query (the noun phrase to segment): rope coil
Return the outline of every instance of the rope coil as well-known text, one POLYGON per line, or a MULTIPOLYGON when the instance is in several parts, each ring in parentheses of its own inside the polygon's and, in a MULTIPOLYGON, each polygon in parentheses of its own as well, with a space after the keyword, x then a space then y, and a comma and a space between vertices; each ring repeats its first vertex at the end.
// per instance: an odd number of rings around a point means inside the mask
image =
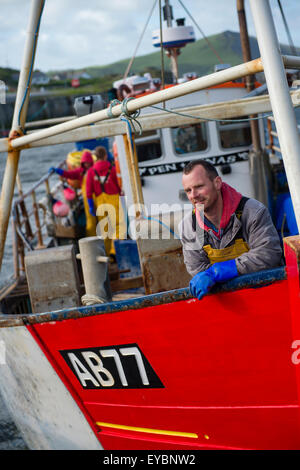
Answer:
POLYGON ((115 117, 112 113, 112 107, 122 103, 119 100, 115 99, 111 101, 108 109, 107 112, 109 118, 115 118, 115 117))
POLYGON ((107 301, 107 299, 100 297, 96 295, 90 294, 86 294, 81 297, 81 301, 84 306, 85 306, 93 305, 101 303, 106 303, 107 301))
POLYGON ((139 109, 135 111, 129 112, 127 108, 127 104, 129 100, 136 99, 133 97, 126 97, 122 102, 116 99, 112 100, 108 109, 107 112, 109 118, 113 118, 115 117, 112 113, 112 107, 116 105, 121 105, 121 109, 122 111, 120 117, 121 120, 126 121, 128 125, 129 124, 131 132, 134 131, 134 133, 137 133, 137 128, 136 130, 135 124, 137 124, 138 128, 139 135, 143 134, 142 133, 142 127, 140 123, 137 119, 139 117, 140 113, 140 109, 139 109))
POLYGON ((140 113, 140 109, 130 113, 127 108, 127 104, 129 100, 136 99, 133 97, 128 97, 123 100, 122 105, 122 109, 121 120, 123 116, 123 118, 127 119, 131 127, 132 130, 133 128, 134 133, 138 133, 135 126, 135 122, 138 126, 139 128, 139 135, 143 134, 142 133, 142 127, 140 123, 137 119, 139 117, 140 113))

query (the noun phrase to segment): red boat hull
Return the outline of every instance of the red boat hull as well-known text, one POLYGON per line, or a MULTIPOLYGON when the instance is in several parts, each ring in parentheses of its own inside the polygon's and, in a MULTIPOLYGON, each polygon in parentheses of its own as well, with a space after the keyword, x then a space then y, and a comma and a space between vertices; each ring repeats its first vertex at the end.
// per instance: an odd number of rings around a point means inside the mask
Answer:
POLYGON ((289 280, 280 280, 264 287, 243 289, 209 295, 201 300, 191 299, 159 305, 56 321, 31 324, 28 328, 81 409, 105 449, 300 449, 299 406, 293 344, 294 338, 292 326, 289 280))

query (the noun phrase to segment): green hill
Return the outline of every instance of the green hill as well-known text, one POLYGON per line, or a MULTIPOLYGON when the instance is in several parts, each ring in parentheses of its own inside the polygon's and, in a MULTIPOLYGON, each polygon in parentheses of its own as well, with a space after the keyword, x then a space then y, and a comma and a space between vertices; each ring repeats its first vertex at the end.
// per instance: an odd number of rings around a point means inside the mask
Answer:
MULTIPOLYGON (((179 77, 188 72, 195 72, 200 76, 213 72, 215 64, 220 63, 219 59, 212 51, 205 39, 201 39, 182 48, 178 59, 179 77)), ((243 61, 240 40, 240 36, 238 32, 226 31, 225 32, 207 37, 212 47, 225 64, 236 65, 243 61)), ((161 54, 159 49, 152 53, 136 57, 131 68, 131 73, 142 74, 150 70, 153 76, 160 77, 161 72, 161 54)), ((99 66, 86 67, 85 70, 93 79, 97 79, 106 77, 115 80, 121 78, 124 74, 131 58, 128 58, 111 64, 99 66)), ((0 67, 0 79, 9 84, 16 83, 16 70, 8 69, 0 67)), ((250 42, 252 57, 254 59, 260 56, 256 38, 250 36, 250 42)), ((169 58, 164 54, 165 71, 170 71, 171 67, 169 58)), ((291 54, 289 46, 281 45, 282 54, 291 54)), ((58 71, 48 71, 50 77, 55 75, 58 71)), ((298 55, 300 51, 298 47, 297 51, 298 55)), ((72 73, 78 72, 73 69, 72 73)), ((72 72, 66 70, 63 72, 72 72)))
MULTIPOLYGON (((217 57, 211 50, 203 38, 182 48, 178 59, 179 73, 181 75, 187 72, 196 72, 199 76, 213 71, 214 65, 220 62, 217 57)), ((208 37, 209 41, 224 63, 229 63, 233 65, 240 63, 242 59, 239 34, 227 31, 223 33, 208 37)), ((145 55, 136 57, 130 70, 135 73, 142 73, 147 69, 154 68, 160 71, 161 67, 161 55, 159 51, 145 55)), ((127 59, 103 66, 88 67, 86 70, 90 75, 96 78, 106 75, 123 75, 126 69, 130 59, 127 59)), ((170 61, 164 53, 164 61, 166 70, 170 69, 170 61)))
MULTIPOLYGON (((200 76, 213 72, 215 64, 221 63, 203 38, 182 48, 178 60, 179 75, 189 72, 195 72, 200 76)), ((209 42, 223 62, 232 66, 239 64, 243 61, 239 33, 230 31, 225 32, 208 37, 209 42)), ((131 72, 136 73, 143 73, 149 69, 154 68, 160 73, 161 67, 161 55, 159 51, 142 56, 136 57, 131 68, 131 72)), ((130 59, 126 59, 108 65, 91 67, 85 69, 93 78, 102 77, 106 75, 118 75, 122 77, 126 69, 130 59)), ((252 59, 259 57, 259 49, 257 43, 256 38, 250 36, 250 43, 252 59)), ((289 46, 281 45, 282 54, 290 54, 289 46)), ((165 54, 164 62, 166 71, 170 69, 170 61, 165 54)))
POLYGON ((9 68, 1 67, 0 68, 0 80, 4 81, 6 85, 7 84, 10 85, 15 83, 17 80, 19 72, 18 70, 9 68))

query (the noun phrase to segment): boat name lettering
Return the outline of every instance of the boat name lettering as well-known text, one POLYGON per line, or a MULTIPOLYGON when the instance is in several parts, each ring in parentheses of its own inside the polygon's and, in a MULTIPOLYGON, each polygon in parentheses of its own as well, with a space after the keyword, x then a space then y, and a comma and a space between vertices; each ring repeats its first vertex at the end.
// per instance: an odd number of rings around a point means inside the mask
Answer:
MULTIPOLYGON (((175 163, 157 165, 144 167, 139 167, 140 176, 150 176, 162 174, 174 173, 181 172, 187 162, 173 162, 175 163)), ((237 152, 239 153, 221 155, 204 158, 202 160, 208 161, 214 165, 218 166, 226 164, 233 164, 238 162, 242 162, 248 160, 249 155, 248 151, 237 152)))
POLYGON ((112 388, 116 389, 125 388, 163 388, 164 386, 137 344, 128 344, 126 345, 119 345, 82 349, 62 350, 60 353, 84 389, 108 389, 112 388))

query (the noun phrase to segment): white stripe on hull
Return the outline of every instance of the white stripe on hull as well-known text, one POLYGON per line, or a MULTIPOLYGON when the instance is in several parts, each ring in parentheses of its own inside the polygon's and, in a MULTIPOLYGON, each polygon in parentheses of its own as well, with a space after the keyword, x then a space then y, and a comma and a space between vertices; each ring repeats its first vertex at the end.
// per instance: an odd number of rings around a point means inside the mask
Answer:
POLYGON ((30 449, 41 450, 102 450, 101 445, 88 423, 85 417, 26 327, 14 327, 0 328, 0 341, 4 341, 5 349, 5 363, 0 362, 0 388, 7 407, 10 412, 30 449))

